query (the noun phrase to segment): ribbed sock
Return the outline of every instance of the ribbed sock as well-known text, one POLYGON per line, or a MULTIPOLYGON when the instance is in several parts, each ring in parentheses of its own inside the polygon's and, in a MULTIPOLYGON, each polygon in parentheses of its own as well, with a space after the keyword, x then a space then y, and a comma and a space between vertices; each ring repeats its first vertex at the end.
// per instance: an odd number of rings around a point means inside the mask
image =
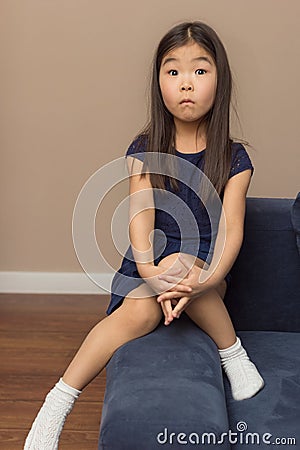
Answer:
POLYGON ((67 416, 71 411, 76 400, 82 392, 66 384, 61 378, 51 391, 47 395, 45 400, 37 416, 25 441, 24 450, 57 450, 60 435, 67 416))
POLYGON ((232 395, 235 400, 243 400, 254 396, 264 386, 264 382, 255 365, 250 360, 244 348, 243 347, 239 338, 237 338, 236 343, 226 349, 219 350, 219 354, 221 359, 221 364, 229 380, 231 387, 232 395))

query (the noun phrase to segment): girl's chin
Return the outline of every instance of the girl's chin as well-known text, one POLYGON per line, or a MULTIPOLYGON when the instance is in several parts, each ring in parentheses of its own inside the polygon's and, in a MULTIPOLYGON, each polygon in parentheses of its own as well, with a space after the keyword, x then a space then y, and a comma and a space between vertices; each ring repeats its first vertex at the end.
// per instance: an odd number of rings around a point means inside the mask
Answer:
POLYGON ((174 117, 175 122, 183 124, 190 124, 194 123, 198 124, 201 119, 201 117, 189 116, 186 116, 182 117, 174 117))

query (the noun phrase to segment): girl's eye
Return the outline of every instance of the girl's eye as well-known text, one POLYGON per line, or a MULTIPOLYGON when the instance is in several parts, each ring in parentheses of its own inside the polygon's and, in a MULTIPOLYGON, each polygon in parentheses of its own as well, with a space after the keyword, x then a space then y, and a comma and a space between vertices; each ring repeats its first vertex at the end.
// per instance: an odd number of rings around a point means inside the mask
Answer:
POLYGON ((173 69, 168 72, 171 76, 175 76, 179 73, 178 72, 177 70, 173 70, 173 69))
POLYGON ((195 73, 198 75, 204 75, 206 72, 206 70, 202 69, 197 69, 195 73))

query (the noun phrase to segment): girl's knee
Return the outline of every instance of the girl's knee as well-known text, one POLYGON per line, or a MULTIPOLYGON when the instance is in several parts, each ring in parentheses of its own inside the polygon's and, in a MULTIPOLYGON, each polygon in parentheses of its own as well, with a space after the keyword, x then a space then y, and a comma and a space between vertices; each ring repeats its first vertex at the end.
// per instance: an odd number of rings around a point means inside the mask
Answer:
POLYGON ((168 255, 161 260, 158 264, 158 266, 165 268, 171 268, 169 267, 179 268, 184 270, 186 268, 178 258, 178 257, 180 253, 189 264, 190 262, 191 268, 194 264, 201 268, 204 266, 205 262, 199 258, 189 254, 181 253, 176 252, 168 255))
POLYGON ((126 297, 121 307, 125 313, 129 324, 135 328, 140 328, 148 332, 152 331, 158 325, 161 320, 162 316, 162 311, 161 307, 157 302, 155 297, 148 298, 142 299, 134 299, 126 297))
POLYGON ((182 266, 182 265, 178 259, 178 257, 179 253, 172 253, 163 258, 158 264, 159 267, 168 268, 170 267, 174 264, 182 266))

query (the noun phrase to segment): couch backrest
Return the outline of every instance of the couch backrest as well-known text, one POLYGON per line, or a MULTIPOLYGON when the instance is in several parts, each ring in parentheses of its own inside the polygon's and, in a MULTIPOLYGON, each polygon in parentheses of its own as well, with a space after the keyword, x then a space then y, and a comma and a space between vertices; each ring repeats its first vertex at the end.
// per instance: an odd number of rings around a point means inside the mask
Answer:
POLYGON ((231 271, 232 275, 232 282, 225 296, 225 303, 228 308, 234 324, 237 330, 300 331, 300 259, 296 242, 296 237, 291 218, 291 212, 294 203, 294 199, 270 198, 251 198, 247 199, 244 240, 240 253, 231 271))

